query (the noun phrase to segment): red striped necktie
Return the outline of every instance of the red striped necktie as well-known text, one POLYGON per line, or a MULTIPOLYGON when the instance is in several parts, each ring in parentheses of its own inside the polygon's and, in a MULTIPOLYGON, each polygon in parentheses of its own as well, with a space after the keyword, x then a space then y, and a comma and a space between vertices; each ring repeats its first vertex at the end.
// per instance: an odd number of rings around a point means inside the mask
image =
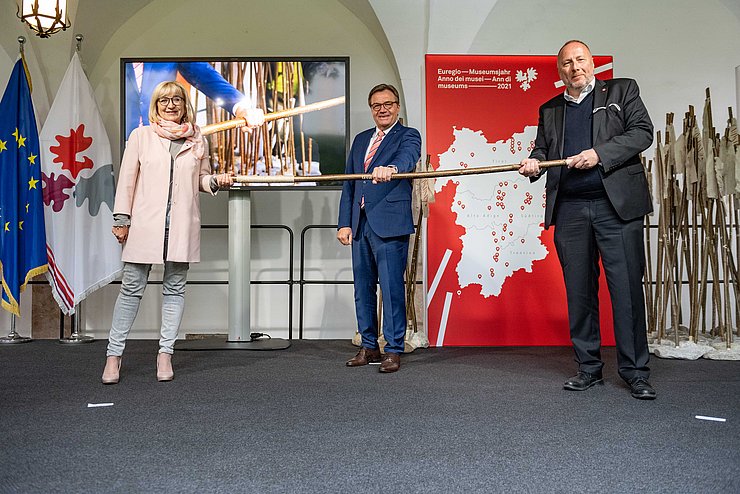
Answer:
POLYGON ((383 130, 379 130, 375 139, 373 142, 371 147, 364 162, 364 171, 367 172, 371 162, 385 134, 383 130))
MULTIPOLYGON (((377 135, 370 148, 364 162, 364 171, 367 172, 371 162, 385 134, 383 130, 378 130, 377 135)), ((365 203, 364 194, 361 199, 361 208, 364 208, 365 203)))

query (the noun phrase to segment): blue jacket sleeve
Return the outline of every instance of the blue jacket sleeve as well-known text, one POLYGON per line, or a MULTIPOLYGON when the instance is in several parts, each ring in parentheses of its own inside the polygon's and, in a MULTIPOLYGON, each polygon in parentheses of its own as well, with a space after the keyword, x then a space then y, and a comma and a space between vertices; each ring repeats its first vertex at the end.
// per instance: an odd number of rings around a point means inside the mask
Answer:
POLYGON ((393 165, 397 167, 399 173, 407 173, 412 172, 416 169, 416 165, 420 157, 421 151, 421 137, 419 131, 413 128, 408 127, 391 162, 387 165, 393 165))
MULTIPOLYGON (((338 228, 351 227, 351 219, 354 196, 354 187, 351 181, 345 180, 343 183, 339 205, 338 224, 338 228)), ((349 174, 353 173, 353 168, 352 159, 354 152, 356 139, 350 150, 345 169, 345 174, 349 174)))
POLYGON ((215 102, 220 101, 219 106, 231 113, 233 106, 246 97, 227 81, 207 62, 183 62, 178 64, 177 69, 187 81, 215 102))

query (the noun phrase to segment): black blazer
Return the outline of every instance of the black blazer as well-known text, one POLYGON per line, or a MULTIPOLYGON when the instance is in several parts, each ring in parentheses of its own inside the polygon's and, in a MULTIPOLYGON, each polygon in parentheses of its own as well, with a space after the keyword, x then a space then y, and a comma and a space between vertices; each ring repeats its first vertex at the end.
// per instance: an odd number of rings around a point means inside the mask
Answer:
MULTIPOLYGON (((593 148, 599 155, 604 188, 608 197, 620 218, 625 221, 637 218, 651 212, 653 208, 646 176, 638 154, 653 144, 653 126, 647 111, 640 97, 637 83, 631 79, 615 79, 603 81, 597 79, 594 88, 592 135, 593 148)), ((562 155, 564 134, 565 98, 560 94, 540 106, 537 135, 534 148, 529 157, 541 160, 556 160, 566 158, 562 155)), ((555 167, 547 171, 545 225, 546 229, 553 223, 553 216, 562 169, 555 167)))

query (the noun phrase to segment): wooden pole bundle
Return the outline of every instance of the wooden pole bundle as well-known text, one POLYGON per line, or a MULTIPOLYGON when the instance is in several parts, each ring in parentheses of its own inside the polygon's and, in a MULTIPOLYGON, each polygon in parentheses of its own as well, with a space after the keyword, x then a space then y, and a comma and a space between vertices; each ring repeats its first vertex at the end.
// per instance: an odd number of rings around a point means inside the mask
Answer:
MULTIPOLYGON (((731 110, 727 129, 721 138, 712 125, 711 95, 707 88, 701 130, 692 106, 684 116, 682 135, 676 139, 673 128, 673 114, 667 114, 664 141, 659 131, 655 162, 656 190, 654 196, 659 205, 657 254, 653 279, 652 265, 648 258, 646 280, 654 280, 655 289, 646 288, 646 302, 649 320, 658 340, 663 340, 669 330, 672 341, 678 346, 682 335, 687 335, 690 341, 697 342, 701 334, 721 338, 730 349, 740 309, 737 304, 740 294, 740 279, 735 258, 740 247, 740 225, 736 194, 740 192, 740 176, 736 173, 737 129, 731 110), (682 306, 684 285, 688 288, 688 328, 681 325, 684 316, 682 306)), ((646 239, 647 255, 651 255, 650 234, 646 239)))

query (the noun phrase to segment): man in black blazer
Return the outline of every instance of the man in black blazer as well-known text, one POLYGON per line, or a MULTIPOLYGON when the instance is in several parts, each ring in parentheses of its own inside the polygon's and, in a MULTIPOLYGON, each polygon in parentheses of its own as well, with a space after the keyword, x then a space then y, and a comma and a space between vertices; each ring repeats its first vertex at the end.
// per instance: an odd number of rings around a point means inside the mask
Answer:
POLYGON ((421 137, 416 129, 403 126, 398 120, 400 105, 398 92, 392 85, 380 84, 370 90, 368 102, 376 126, 357 135, 353 141, 346 167, 346 174, 372 174, 372 180, 345 181, 340 199, 337 238, 344 245, 352 245, 352 258, 358 330, 362 338, 362 346, 356 356, 346 362, 347 366, 354 367, 380 362, 379 372, 396 372, 400 366, 400 355, 403 351, 406 326, 406 312, 404 275, 407 262, 409 237, 414 230, 411 207, 412 185, 410 180, 390 180, 393 173, 405 173, 414 171, 421 152, 421 137), (381 359, 378 342, 377 298, 376 287, 379 282, 383 299, 383 333, 386 341, 385 356, 381 359))
POLYGON ((588 46, 581 41, 570 40, 558 52, 558 70, 567 90, 540 107, 538 129, 534 148, 529 158, 522 160, 519 172, 535 181, 541 176, 539 160, 567 159, 568 167, 551 169, 547 172, 545 226, 555 225, 554 243, 563 271, 567 297, 570 332, 579 373, 564 383, 564 389, 582 391, 602 382, 598 297, 599 257, 603 264, 612 303, 619 375, 629 384, 633 398, 653 399, 657 396, 649 381, 649 355, 642 281, 644 266, 643 216, 653 211, 647 180, 638 154, 652 145, 653 127, 635 81, 630 79, 598 80, 594 78, 594 62, 588 46))

